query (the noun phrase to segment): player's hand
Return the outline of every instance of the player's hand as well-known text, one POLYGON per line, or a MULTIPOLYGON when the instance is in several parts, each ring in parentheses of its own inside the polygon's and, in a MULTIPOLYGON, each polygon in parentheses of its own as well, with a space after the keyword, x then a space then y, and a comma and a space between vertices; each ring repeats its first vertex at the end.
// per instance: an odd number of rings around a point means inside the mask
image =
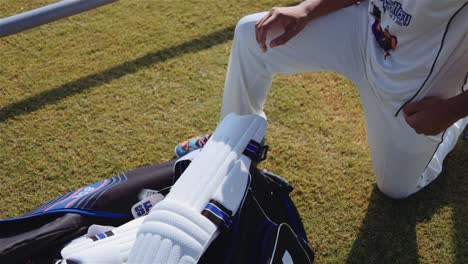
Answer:
POLYGON ((268 48, 266 42, 269 31, 275 28, 279 28, 284 30, 283 34, 273 40, 269 44, 270 48, 285 44, 287 42, 301 31, 307 25, 307 12, 303 6, 297 5, 299 6, 285 7, 274 7, 262 18, 256 23, 256 39, 260 48, 265 52, 266 52, 268 48))
POLYGON ((457 121, 457 118, 453 111, 449 100, 432 97, 426 98, 418 102, 411 103, 402 108, 405 115, 406 122, 419 134, 430 135, 437 135, 441 133, 452 125, 457 121))

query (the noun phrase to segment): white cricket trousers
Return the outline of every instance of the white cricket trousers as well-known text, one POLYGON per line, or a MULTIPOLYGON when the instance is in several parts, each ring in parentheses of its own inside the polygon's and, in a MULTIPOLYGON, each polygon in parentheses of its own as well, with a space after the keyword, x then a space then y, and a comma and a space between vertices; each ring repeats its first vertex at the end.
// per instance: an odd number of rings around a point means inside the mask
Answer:
MULTIPOLYGON (((265 53, 259 49, 255 36, 255 23, 266 13, 260 13, 247 16, 240 20, 236 28, 226 77, 222 108, 221 118, 231 112, 239 114, 259 114, 264 116, 263 107, 275 73, 286 74, 321 71, 337 71, 353 81, 357 87, 364 107, 369 144, 378 188, 387 196, 397 199, 405 198, 418 191, 435 179, 441 173, 443 160, 455 145, 466 123, 466 118, 459 121, 441 135, 430 137, 418 134, 405 122, 403 113, 395 117, 393 111, 388 110, 385 103, 376 97, 365 75, 366 45, 368 33, 368 9, 366 3, 346 8, 322 17, 309 23, 304 30, 286 44, 269 50, 265 53)), ((269 41, 282 32, 277 32, 268 37, 269 41)))

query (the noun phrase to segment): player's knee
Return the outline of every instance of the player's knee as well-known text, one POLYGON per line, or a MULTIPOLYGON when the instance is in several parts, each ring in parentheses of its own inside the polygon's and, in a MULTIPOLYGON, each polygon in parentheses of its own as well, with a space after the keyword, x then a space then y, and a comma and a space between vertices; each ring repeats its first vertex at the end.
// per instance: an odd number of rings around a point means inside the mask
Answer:
POLYGON ((381 193, 390 198, 393 199, 401 200, 407 198, 412 193, 409 193, 407 189, 402 186, 395 184, 384 183, 377 181, 377 186, 381 193))
POLYGON ((257 21, 258 17, 256 14, 253 14, 242 17, 238 22, 235 29, 235 38, 238 38, 243 41, 251 39, 255 39, 255 25, 257 21))

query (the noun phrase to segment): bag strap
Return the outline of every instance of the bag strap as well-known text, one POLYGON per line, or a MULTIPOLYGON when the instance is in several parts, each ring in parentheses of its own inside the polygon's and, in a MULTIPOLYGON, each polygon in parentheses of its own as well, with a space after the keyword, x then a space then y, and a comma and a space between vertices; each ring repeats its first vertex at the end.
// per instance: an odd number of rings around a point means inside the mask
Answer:
POLYGON ((250 158, 253 161, 259 162, 265 160, 267 157, 267 153, 269 148, 267 145, 263 145, 251 139, 249 143, 243 152, 243 154, 250 158))

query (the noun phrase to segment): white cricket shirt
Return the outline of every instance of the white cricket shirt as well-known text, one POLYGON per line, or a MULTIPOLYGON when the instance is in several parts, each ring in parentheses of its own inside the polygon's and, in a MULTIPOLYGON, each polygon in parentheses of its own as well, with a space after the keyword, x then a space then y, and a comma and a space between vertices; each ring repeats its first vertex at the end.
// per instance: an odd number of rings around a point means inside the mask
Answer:
POLYGON ((419 100, 427 96, 434 95, 447 98, 460 93, 468 74, 468 0, 369 0, 369 31, 367 43, 368 54, 366 68, 367 77, 377 95, 381 100, 389 102, 393 109, 400 109, 405 102, 419 100))

